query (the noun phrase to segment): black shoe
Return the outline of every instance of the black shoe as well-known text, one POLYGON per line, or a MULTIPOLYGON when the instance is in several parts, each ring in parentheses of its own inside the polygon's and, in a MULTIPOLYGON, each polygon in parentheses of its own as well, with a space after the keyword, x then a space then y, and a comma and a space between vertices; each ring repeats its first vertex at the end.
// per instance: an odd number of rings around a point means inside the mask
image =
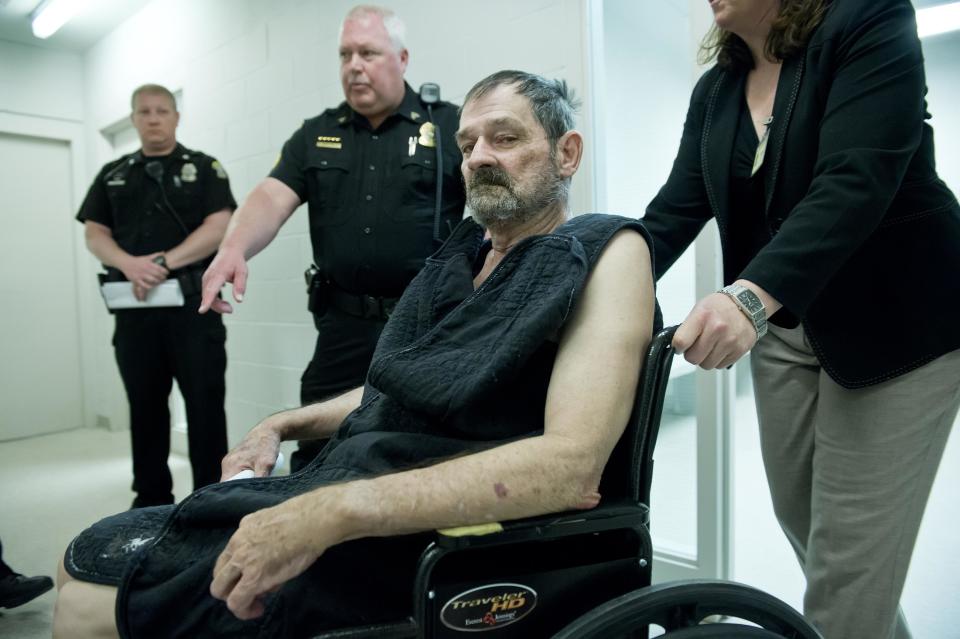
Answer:
POLYGON ((46 576, 27 577, 19 574, 12 574, 0 579, 0 608, 13 608, 24 604, 43 594, 52 588, 54 584, 51 578, 46 576))

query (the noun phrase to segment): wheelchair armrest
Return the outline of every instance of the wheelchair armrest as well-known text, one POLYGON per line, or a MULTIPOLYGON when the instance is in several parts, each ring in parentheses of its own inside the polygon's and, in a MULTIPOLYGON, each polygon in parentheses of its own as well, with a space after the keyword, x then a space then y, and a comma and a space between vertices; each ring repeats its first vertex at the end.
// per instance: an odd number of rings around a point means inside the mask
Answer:
POLYGON ((590 510, 574 510, 499 523, 485 524, 438 530, 435 544, 445 551, 474 547, 480 547, 514 543, 536 539, 549 539, 577 534, 584 534, 625 527, 634 527, 647 524, 649 520, 649 508, 644 504, 625 500, 605 502, 590 510))

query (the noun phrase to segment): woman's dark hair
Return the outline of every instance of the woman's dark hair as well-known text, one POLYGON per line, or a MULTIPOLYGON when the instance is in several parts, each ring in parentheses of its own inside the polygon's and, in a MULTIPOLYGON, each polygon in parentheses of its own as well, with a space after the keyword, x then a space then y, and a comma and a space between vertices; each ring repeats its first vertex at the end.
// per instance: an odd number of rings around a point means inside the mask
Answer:
MULTIPOLYGON (((821 22, 830 0, 781 0, 780 10, 773 22, 764 47, 764 55, 769 59, 775 61, 784 60, 796 54, 805 47, 811 35, 821 22)), ((714 25, 703 39, 700 49, 699 62, 705 64, 716 58, 718 65, 724 68, 752 68, 755 64, 746 43, 738 36, 714 25)))

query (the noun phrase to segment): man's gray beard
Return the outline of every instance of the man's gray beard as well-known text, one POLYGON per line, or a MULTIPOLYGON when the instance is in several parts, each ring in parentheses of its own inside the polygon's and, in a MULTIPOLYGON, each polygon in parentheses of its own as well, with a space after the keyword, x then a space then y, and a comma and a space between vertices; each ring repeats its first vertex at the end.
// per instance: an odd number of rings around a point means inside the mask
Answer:
POLYGON ((529 193, 521 193, 515 187, 515 183, 505 171, 499 168, 483 168, 475 172, 466 190, 466 201, 476 222, 486 228, 496 228, 504 225, 521 223, 531 220, 544 210, 566 199, 566 186, 552 162, 540 172, 531 187, 529 193))

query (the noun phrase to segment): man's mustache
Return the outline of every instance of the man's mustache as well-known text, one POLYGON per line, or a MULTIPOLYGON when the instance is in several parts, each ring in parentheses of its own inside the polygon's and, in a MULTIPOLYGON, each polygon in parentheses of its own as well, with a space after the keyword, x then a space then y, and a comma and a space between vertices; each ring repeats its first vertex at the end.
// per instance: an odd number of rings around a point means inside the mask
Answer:
POLYGON ((469 186, 474 187, 490 185, 491 186, 501 186, 509 188, 512 186, 512 181, 509 175, 504 169, 497 167, 483 167, 474 172, 470 179, 469 186))

